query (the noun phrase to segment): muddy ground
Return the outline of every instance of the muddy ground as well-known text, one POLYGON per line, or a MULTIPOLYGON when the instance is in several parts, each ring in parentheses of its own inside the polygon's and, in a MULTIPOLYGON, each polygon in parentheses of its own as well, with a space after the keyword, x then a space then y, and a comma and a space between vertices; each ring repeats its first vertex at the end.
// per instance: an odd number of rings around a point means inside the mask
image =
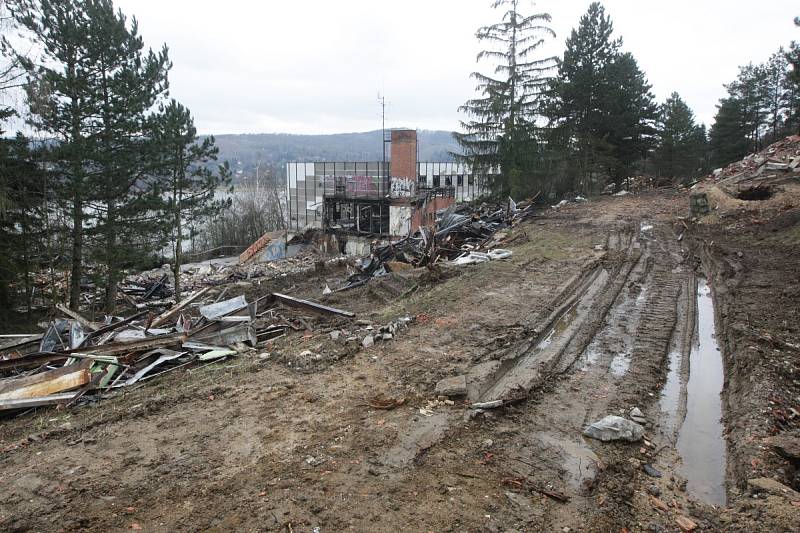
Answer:
MULTIPOLYGON (((121 395, 67 410, 44 409, 0 421, 0 531, 388 531, 679 531, 678 517, 688 518, 705 531, 789 531, 797 527, 800 509, 783 496, 753 494, 746 480, 763 476, 800 489, 796 467, 773 451, 772 439, 798 432, 800 268, 800 208, 784 206, 772 213, 735 212, 698 224, 683 220, 688 208, 686 193, 664 191, 604 199, 544 212, 509 231, 504 246, 515 252, 509 259, 455 269, 407 271, 325 299, 330 304, 357 312, 357 321, 309 319, 309 330, 278 339, 268 348, 212 365, 169 373, 121 395), (701 454, 691 459, 685 450, 702 448, 694 428, 680 435, 692 403, 687 401, 692 346, 698 329, 698 275, 716 304, 716 332, 724 375, 719 430, 722 446, 713 462, 701 454), (645 439, 636 443, 604 443, 581 436, 584 426, 608 414, 626 414, 637 406, 647 419, 645 439), (464 375, 467 396, 444 399, 434 392, 439 379, 464 375), (393 338, 364 349, 361 339, 388 324, 399 325, 393 338), (706 487, 694 477, 721 464, 721 486, 706 487), (470 410, 471 403, 501 399, 507 405, 494 410, 470 410), (374 408, 376 398, 404 400, 391 410, 374 408)), ((323 288, 344 276, 343 268, 238 289, 254 296, 275 290, 320 300, 323 288)))

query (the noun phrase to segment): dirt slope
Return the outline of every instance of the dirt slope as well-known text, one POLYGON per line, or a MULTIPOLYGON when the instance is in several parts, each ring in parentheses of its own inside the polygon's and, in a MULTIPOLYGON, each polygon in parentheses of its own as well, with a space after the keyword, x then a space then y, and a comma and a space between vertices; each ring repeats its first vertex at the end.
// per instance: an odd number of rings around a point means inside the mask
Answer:
MULTIPOLYGON (((45 410, 0 422, 0 529, 7 531, 111 531, 137 529, 157 531, 621 531, 676 531, 676 517, 686 515, 707 531, 752 527, 770 519, 774 531, 792 526, 783 503, 751 499, 744 489, 752 457, 768 477, 783 467, 785 484, 793 471, 762 444, 776 423, 763 410, 797 402, 797 374, 782 363, 797 339, 797 256, 778 240, 797 231, 796 221, 775 233, 765 229, 743 249, 741 234, 719 226, 685 227, 676 219, 687 211, 686 197, 674 191, 594 201, 544 213, 510 232, 511 259, 449 271, 404 273, 328 298, 331 304, 350 309, 376 327, 407 315, 415 319, 388 341, 361 348, 364 324, 344 323, 334 326, 343 332, 334 341, 326 328, 277 340, 271 350, 183 373, 173 372, 125 395, 66 411, 45 410), (695 271, 703 265, 714 274, 716 293, 727 379, 724 400, 728 448, 729 509, 721 511, 696 500, 683 489, 674 439, 686 406, 664 413, 659 399, 670 368, 670 351, 687 349, 694 327, 695 271), (580 436, 585 425, 608 414, 623 414, 636 405, 647 418, 647 444, 603 443, 580 436), (439 402, 433 388, 440 379, 465 374, 468 397, 439 402), (505 399, 507 407, 481 412, 469 409, 469 401, 505 399), (406 399, 394 410, 373 409, 369 401, 379 396, 406 399), (645 463, 664 472, 661 478, 651 478, 642 470, 645 463), (752 345, 770 360, 744 359, 752 345), (648 491, 670 507, 658 510, 648 491)), ((282 291, 318 299, 328 279, 342 274, 331 272, 297 281, 282 291)))

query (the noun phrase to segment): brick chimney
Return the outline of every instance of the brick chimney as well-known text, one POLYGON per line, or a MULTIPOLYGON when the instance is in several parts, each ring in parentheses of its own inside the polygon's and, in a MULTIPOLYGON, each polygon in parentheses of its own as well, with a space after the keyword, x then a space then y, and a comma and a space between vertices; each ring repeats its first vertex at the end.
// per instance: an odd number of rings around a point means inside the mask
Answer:
POLYGON ((405 178, 416 181, 417 175, 417 139, 416 130, 402 129, 396 129, 391 131, 391 170, 390 174, 392 178, 405 178))

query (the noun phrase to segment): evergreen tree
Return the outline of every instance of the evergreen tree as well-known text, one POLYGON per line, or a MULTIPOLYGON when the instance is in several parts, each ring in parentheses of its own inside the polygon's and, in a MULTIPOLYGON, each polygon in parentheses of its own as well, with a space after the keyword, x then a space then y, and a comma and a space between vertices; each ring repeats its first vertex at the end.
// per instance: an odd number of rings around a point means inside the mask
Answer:
POLYGON ((28 74, 27 94, 31 113, 29 121, 35 128, 53 137, 49 160, 56 170, 55 192, 71 215, 70 239, 72 243, 71 260, 70 306, 77 309, 87 237, 97 239, 94 256, 106 266, 106 307, 110 310, 114 307, 117 283, 126 260, 135 255, 131 243, 147 231, 147 214, 157 199, 146 178, 148 165, 143 148, 143 126, 146 113, 166 91, 166 74, 169 68, 166 47, 158 54, 144 51, 135 20, 129 27, 123 14, 114 10, 111 0, 20 0, 15 18, 42 50, 42 60, 36 63, 18 55, 28 74))
POLYGON ((165 218, 169 221, 168 231, 173 250, 173 263, 175 298, 180 302, 180 271, 182 263, 183 242, 187 235, 187 222, 210 217, 228 205, 230 201, 215 200, 215 192, 230 184, 230 174, 227 162, 214 168, 209 164, 217 160, 218 150, 213 136, 206 137, 199 141, 190 111, 173 99, 165 106, 161 106, 160 112, 150 119, 150 136, 155 172, 159 179, 159 188, 163 190, 165 218))
POLYGON ((542 13, 527 15, 522 13, 520 8, 524 0, 495 0, 491 7, 505 10, 500 22, 479 29, 476 35, 479 41, 484 41, 494 46, 479 53, 476 60, 489 59, 497 64, 492 76, 475 72, 471 75, 477 82, 477 89, 481 96, 470 100, 458 109, 471 118, 461 122, 463 132, 454 135, 464 152, 459 158, 468 163, 476 172, 498 166, 501 173, 498 182, 491 184, 495 194, 519 196, 534 192, 538 185, 533 180, 538 164, 537 128, 536 124, 542 91, 549 81, 547 73, 555 67, 555 57, 542 58, 533 56, 545 42, 545 38, 554 36, 554 32, 546 25, 551 19, 550 14, 542 13))
POLYGON ((607 67, 608 89, 603 98, 607 103, 603 106, 608 114, 606 138, 612 150, 607 171, 618 185, 623 178, 630 176, 634 171, 635 164, 647 156, 648 151, 655 145, 655 125, 657 114, 657 108, 650 90, 652 86, 648 83, 644 73, 639 68, 637 62, 631 53, 620 53, 607 67))
POLYGON ((706 135, 704 126, 696 124, 693 112, 677 92, 673 92, 659 110, 658 133, 658 146, 654 155, 655 170, 658 175, 671 178, 677 177, 684 178, 690 178, 698 176, 705 170, 704 159, 706 148, 706 135))
POLYGON ((14 15, 19 25, 30 32, 35 43, 41 50, 41 63, 36 64, 22 54, 16 56, 28 74, 26 89, 31 114, 28 122, 35 128, 52 136, 56 142, 50 145, 48 157, 56 173, 53 185, 55 196, 61 200, 62 209, 70 213, 71 226, 68 238, 71 244, 70 308, 78 309, 80 294, 80 287, 84 257, 84 240, 88 205, 93 199, 89 184, 85 163, 88 157, 89 138, 92 134, 92 121, 99 113, 96 99, 86 97, 86 87, 91 85, 93 59, 88 44, 87 34, 88 22, 81 0, 20 0, 14 15))
MULTIPOLYGON (((789 52, 786 54, 786 58, 791 67, 787 75, 787 105, 788 109, 787 118, 787 126, 793 131, 800 133, 800 42, 796 41, 792 41, 789 52)), ((800 27, 800 17, 795 17, 794 22, 795 26, 800 27)))
POLYGON ((733 97, 721 99, 709 136, 710 162, 716 167, 720 167, 740 159, 749 153, 751 144, 748 134, 750 127, 747 123, 746 115, 741 101, 733 97))
POLYGON ((0 319, 15 305, 8 287, 16 281, 20 281, 24 290, 25 304, 30 309, 33 287, 32 275, 37 269, 38 265, 42 263, 40 255, 44 246, 46 227, 46 212, 44 198, 44 175, 37 165, 29 145, 29 140, 20 134, 10 140, 1 136, 5 132, 0 131, 0 186, 4 200, 0 209, 0 319))
POLYGON ((90 44, 94 59, 95 85, 90 88, 100 107, 100 113, 93 123, 93 134, 90 139, 90 155, 86 163, 92 169, 91 186, 98 192, 95 207, 98 216, 92 231, 99 240, 94 255, 105 268, 105 307, 110 313, 116 305, 117 287, 124 267, 152 251, 158 241, 150 236, 157 232, 160 223, 153 214, 159 203, 159 196, 147 177, 152 164, 145 149, 144 129, 148 111, 165 95, 167 88, 167 73, 170 67, 166 46, 157 54, 151 50, 145 51, 136 20, 129 25, 125 16, 119 11, 115 11, 111 0, 89 0, 84 3, 89 23, 90 44))
POLYGON ((563 152, 570 163, 568 171, 571 179, 560 187, 564 190, 586 189, 587 182, 606 167, 612 147, 607 141, 608 113, 604 106, 604 100, 609 91, 608 68, 618 54, 622 44, 621 39, 612 39, 613 24, 600 2, 593 2, 567 40, 563 59, 559 65, 558 75, 552 85, 552 99, 549 104, 548 113, 553 124, 562 130, 561 140, 567 143, 563 152))

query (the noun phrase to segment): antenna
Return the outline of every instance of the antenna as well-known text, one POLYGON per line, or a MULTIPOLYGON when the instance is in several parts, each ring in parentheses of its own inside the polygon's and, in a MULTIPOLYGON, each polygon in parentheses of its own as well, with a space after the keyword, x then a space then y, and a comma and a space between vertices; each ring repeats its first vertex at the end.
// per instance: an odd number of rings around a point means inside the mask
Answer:
POLYGON ((386 135, 385 120, 385 111, 386 105, 385 96, 378 92, 378 100, 381 106, 382 128, 382 167, 380 172, 381 178, 384 172, 385 174, 386 186, 388 189, 388 180, 387 163, 386 144, 391 142, 391 138, 387 139, 386 135))

